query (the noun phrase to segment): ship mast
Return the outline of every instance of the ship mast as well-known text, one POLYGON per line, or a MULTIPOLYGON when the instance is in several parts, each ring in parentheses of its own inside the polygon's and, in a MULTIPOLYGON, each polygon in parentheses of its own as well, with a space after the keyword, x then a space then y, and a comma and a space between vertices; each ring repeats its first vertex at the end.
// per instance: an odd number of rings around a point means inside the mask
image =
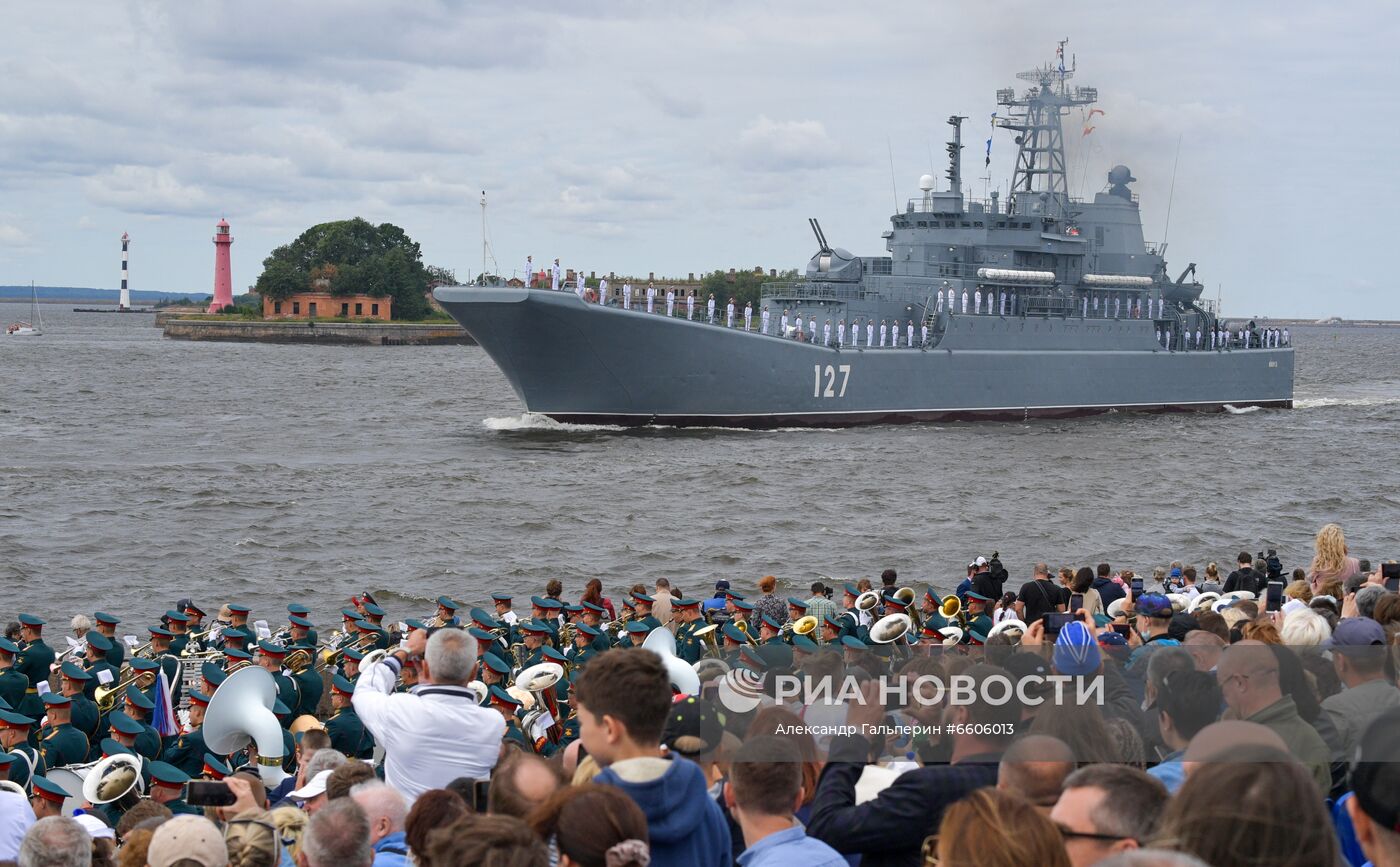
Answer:
POLYGON ((1040 193, 1045 195, 1046 204, 1041 216, 1064 219, 1069 216, 1069 200, 1061 118, 1071 107, 1091 105, 1097 101, 1097 89, 1092 87, 1069 87, 1066 82, 1073 77, 1076 65, 1072 58, 1068 68, 1065 62, 1066 39, 1058 43, 1056 62, 1017 74, 1017 78, 1031 83, 1031 87, 1018 97, 1012 87, 997 90, 997 103, 1010 109, 1009 117, 998 125, 1016 131, 1018 151, 1008 202, 1008 213, 1032 213, 1040 193))

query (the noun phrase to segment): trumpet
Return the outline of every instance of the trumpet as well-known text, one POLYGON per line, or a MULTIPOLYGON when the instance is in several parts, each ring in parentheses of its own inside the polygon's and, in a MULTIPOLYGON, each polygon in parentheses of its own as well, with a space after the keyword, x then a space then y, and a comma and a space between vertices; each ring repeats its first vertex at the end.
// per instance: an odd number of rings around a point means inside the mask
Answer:
POLYGON ((444 622, 440 615, 435 613, 433 616, 423 621, 425 628, 431 629, 443 626, 444 622))
POLYGON ((625 628, 632 618, 632 611, 629 609, 624 609, 623 615, 619 618, 604 625, 603 630, 606 632, 611 632, 616 629, 621 628, 625 628))
POLYGON ((182 656, 192 656, 199 655, 201 652, 198 648, 202 647, 205 639, 215 628, 211 626, 210 628, 199 632, 192 632, 186 633, 187 637, 187 642, 181 653, 182 656))
POLYGON ((94 698, 98 708, 104 715, 115 709, 126 689, 134 683, 138 689, 147 689, 155 682, 156 672, 134 672, 110 686, 97 688, 94 693, 94 698))

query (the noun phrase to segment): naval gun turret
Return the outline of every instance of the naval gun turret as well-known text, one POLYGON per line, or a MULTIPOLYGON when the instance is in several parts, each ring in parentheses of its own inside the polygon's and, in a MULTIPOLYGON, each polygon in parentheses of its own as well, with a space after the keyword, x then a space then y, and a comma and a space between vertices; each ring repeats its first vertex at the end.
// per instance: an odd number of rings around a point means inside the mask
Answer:
POLYGON ((820 249, 809 261, 805 274, 808 279, 835 282, 859 282, 863 275, 863 268, 861 258, 842 248, 834 248, 829 245, 817 220, 813 218, 808 218, 817 240, 820 249))

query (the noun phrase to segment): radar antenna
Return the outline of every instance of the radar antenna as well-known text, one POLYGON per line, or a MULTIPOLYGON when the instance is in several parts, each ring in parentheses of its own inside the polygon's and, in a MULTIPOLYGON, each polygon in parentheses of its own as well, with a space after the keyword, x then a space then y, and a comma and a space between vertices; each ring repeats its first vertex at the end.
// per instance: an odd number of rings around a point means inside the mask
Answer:
POLYGON ((1025 201, 1032 198, 1031 194, 1045 194, 1046 206, 1041 216, 1063 218, 1069 217, 1069 201, 1061 118, 1071 107, 1091 105, 1097 101, 1097 89, 1092 87, 1069 87, 1066 82, 1074 76, 1077 63, 1071 54, 1070 66, 1066 66, 1064 55, 1068 39, 1058 42, 1056 62, 1017 74, 1017 78, 1031 83, 1031 87, 1018 96, 1013 88, 998 89, 997 104, 1010 108, 1009 116, 996 125, 1015 131, 1018 151, 1008 202, 1009 213, 1028 213, 1025 201))

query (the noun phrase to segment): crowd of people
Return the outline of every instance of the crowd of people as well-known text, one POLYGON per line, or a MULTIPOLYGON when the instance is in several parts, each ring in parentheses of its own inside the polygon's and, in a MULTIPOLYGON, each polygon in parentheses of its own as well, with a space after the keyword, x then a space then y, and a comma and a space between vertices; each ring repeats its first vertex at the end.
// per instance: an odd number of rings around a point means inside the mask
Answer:
POLYGON ((814 582, 808 595, 782 595, 772 575, 746 593, 721 579, 710 599, 691 598, 665 580, 620 589, 616 604, 595 578, 574 603, 554 581, 518 615, 510 593, 493 593, 490 612, 441 596, 431 617, 394 622, 369 593, 355 596, 336 631, 321 641, 304 605, 290 604, 287 625, 276 631, 233 602, 209 619, 191 599, 164 613, 144 647, 114 638, 119 619, 102 611, 76 619, 72 659, 59 658, 43 639, 43 618, 21 614, 18 641, 0 638, 0 724, 8 782, 0 793, 0 862, 36 867, 112 864, 156 867, 430 865, 941 865, 945 867, 1197 865, 1400 865, 1400 570, 1352 557, 1337 525, 1319 531, 1311 564, 1289 571, 1275 552, 1241 553, 1233 570, 1177 562, 1143 570, 1027 564, 1025 581, 1015 581, 997 553, 974 559, 952 593, 902 587, 893 568, 874 580, 814 582), (223 730, 257 711, 277 720, 283 743, 248 734, 231 754, 211 751, 204 725, 223 730), (217 696, 230 681, 271 683, 265 707, 235 708, 217 696), (86 774, 103 783, 76 791, 62 782, 86 774))

